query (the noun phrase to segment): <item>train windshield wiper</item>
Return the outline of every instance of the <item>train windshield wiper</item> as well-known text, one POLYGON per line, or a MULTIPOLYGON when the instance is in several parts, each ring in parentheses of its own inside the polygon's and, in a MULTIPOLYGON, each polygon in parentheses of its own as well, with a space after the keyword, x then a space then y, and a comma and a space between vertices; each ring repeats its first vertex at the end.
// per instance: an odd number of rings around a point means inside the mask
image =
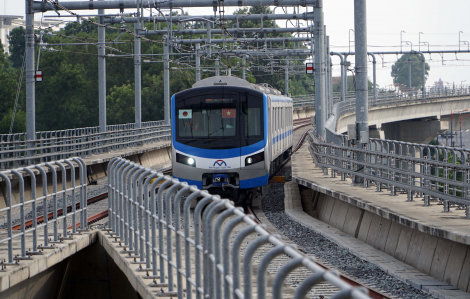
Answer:
POLYGON ((186 141, 183 142, 186 144, 193 142, 197 140, 196 138, 186 141))
POLYGON ((210 138, 205 139, 209 141, 204 142, 204 144, 213 142, 214 141, 218 139, 219 138, 211 138, 209 139, 210 138))
POLYGON ((224 131, 224 127, 222 125, 220 128, 209 134, 209 136, 210 136, 216 133, 221 130, 224 131))

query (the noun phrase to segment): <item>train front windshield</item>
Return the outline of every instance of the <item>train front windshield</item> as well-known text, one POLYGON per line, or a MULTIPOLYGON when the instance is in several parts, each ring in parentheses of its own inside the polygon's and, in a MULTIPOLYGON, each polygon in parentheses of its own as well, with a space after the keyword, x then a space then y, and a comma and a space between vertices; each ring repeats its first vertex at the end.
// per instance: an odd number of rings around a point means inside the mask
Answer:
POLYGON ((177 97, 175 105, 176 129, 177 134, 176 139, 179 142, 193 147, 209 149, 226 149, 247 146, 263 140, 263 104, 262 97, 257 97, 247 94, 231 93, 222 95, 210 94, 187 97, 177 97))

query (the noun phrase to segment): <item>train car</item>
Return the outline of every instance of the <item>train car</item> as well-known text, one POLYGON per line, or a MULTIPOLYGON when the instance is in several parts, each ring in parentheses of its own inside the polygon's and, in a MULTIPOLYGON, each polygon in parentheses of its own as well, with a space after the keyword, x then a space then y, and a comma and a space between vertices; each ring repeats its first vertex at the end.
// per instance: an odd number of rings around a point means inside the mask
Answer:
POLYGON ((293 137, 293 102, 291 98, 281 95, 280 92, 266 85, 256 85, 235 77, 216 76, 202 80, 194 84, 192 88, 173 95, 171 99, 172 158, 173 177, 206 190, 213 194, 218 194, 225 198, 230 198, 239 203, 245 197, 268 183, 269 174, 288 156, 292 149, 293 137))

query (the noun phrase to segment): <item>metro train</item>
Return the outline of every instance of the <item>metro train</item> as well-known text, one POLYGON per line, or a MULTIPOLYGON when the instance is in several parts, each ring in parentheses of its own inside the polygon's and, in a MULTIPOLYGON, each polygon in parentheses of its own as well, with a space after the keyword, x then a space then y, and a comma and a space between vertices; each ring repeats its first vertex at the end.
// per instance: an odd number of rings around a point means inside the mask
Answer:
POLYGON ((229 198, 239 203, 268 183, 268 178, 275 168, 291 155, 293 140, 293 102, 291 98, 284 96, 278 91, 265 84, 258 85, 239 78, 227 76, 217 76, 202 80, 194 84, 191 89, 182 91, 172 96, 171 101, 172 155, 172 169, 174 177, 214 194, 218 194, 225 198, 229 198))

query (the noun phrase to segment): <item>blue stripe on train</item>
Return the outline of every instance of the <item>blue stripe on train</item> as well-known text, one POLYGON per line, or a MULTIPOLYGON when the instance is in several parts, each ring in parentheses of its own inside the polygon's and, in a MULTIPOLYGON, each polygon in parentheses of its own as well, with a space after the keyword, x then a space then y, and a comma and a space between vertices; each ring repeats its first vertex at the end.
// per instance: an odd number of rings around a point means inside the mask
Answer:
POLYGON ((287 132, 281 134, 275 137, 273 137, 273 144, 274 144, 289 136, 293 134, 293 130, 292 129, 287 132))

